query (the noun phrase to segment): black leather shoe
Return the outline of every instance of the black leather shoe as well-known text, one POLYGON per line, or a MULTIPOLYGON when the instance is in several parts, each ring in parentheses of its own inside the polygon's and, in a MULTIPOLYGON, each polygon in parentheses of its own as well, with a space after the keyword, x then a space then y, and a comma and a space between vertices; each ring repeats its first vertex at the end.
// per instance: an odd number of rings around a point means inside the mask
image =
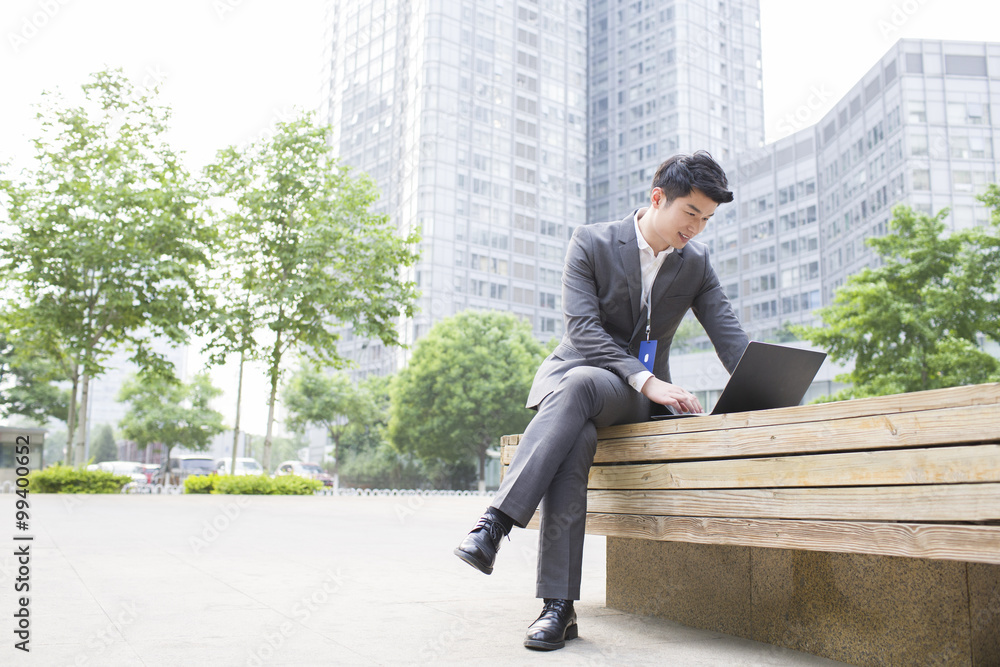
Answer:
POLYGON ((574 639, 578 637, 577 619, 572 600, 552 599, 544 599, 544 606, 541 615, 529 628, 524 643, 525 647, 540 650, 553 650, 563 648, 566 640, 574 639))
POLYGON ((492 573, 496 555, 503 537, 507 534, 498 516, 488 509, 485 514, 481 517, 474 528, 454 551, 459 558, 487 575, 492 573))

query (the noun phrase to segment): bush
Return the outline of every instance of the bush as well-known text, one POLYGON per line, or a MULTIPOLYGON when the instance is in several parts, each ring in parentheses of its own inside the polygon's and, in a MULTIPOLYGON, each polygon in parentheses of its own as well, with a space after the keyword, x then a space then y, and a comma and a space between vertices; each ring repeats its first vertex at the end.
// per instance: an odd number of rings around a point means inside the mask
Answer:
POLYGON ((116 475, 110 472, 97 470, 91 471, 76 467, 57 464, 48 467, 40 471, 32 471, 29 476, 29 490, 38 493, 120 493, 124 486, 133 481, 131 477, 123 475, 116 475))
POLYGON ((213 492, 215 480, 217 476, 213 475, 191 475, 185 479, 184 485, 185 493, 196 494, 208 494, 213 492))
POLYGON ((267 495, 275 494, 273 479, 263 475, 216 475, 215 480, 215 485, 212 493, 221 494, 267 495))
POLYGON ((322 482, 292 475, 275 478, 259 475, 210 475, 206 476, 191 476, 185 479, 185 493, 206 494, 265 495, 311 495, 323 486, 322 482))
POLYGON ((309 479, 294 475, 278 476, 272 480, 275 490, 273 493, 284 495, 310 495, 323 488, 323 483, 319 480, 309 479))

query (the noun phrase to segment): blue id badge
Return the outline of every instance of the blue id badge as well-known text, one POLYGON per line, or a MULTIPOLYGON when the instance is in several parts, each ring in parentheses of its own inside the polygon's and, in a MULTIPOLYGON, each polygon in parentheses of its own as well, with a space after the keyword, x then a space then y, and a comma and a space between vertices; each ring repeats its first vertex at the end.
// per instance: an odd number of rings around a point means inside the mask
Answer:
POLYGON ((638 358, 651 373, 654 372, 654 368, 657 340, 647 340, 640 343, 638 358))

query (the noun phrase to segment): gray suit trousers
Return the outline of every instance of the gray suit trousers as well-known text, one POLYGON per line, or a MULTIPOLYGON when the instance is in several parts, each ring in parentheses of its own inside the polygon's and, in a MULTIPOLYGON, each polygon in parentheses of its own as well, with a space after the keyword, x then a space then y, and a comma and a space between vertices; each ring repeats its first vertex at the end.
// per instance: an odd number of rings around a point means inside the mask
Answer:
POLYGON ((501 510, 522 527, 529 522, 540 503, 541 509, 536 595, 541 598, 579 599, 586 517, 588 475, 596 450, 596 428, 615 424, 640 422, 649 419, 651 402, 619 376, 605 369, 589 366, 578 366, 565 373, 554 391, 542 400, 535 415, 520 440, 514 457, 491 505, 501 510))

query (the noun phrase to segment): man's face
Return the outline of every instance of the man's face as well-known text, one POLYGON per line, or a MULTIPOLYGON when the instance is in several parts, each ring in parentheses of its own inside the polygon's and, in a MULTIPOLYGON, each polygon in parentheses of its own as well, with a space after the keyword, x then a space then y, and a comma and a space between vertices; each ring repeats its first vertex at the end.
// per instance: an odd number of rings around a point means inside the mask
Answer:
POLYGON ((679 197, 668 204, 662 191, 655 187, 651 193, 652 214, 651 232, 663 245, 657 249, 658 243, 650 243, 657 251, 664 250, 669 246, 680 250, 693 238, 704 230, 710 217, 714 214, 718 204, 698 189, 693 189, 686 197, 679 197))

